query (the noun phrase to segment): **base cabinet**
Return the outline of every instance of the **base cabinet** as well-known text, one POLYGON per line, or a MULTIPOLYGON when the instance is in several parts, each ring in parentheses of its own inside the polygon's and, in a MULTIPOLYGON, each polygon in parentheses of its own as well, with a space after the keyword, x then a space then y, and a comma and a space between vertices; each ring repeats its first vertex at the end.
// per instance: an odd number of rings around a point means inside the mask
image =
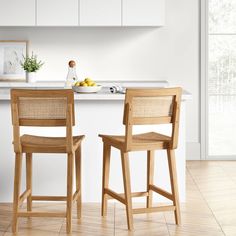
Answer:
MULTIPOLYGON (((84 134, 85 138, 82 143, 82 196, 83 202, 101 202, 102 178, 102 154, 103 146, 102 141, 97 134, 125 134, 124 125, 122 125, 124 101, 100 100, 75 100, 75 120, 74 135, 80 134, 84 134)), ((65 154, 33 154, 33 161, 34 170, 33 177, 33 193, 36 195, 65 195, 66 191, 66 171, 67 159, 65 154)), ((12 143, 12 131, 10 101, 0 101, 0 114, 2 118, 0 125, 1 133, 5 135, 1 142, 0 175, 0 202, 12 202, 12 196, 14 161, 14 155, 12 143)), ((178 150, 175 151, 179 188, 180 200, 185 201, 185 106, 185 102, 182 102, 181 107, 178 150)), ((130 155, 130 160, 132 191, 146 191, 146 152, 132 152, 130 155)), ((170 192, 169 176, 166 151, 155 151, 155 172, 154 183, 158 186, 170 192)), ((110 182, 110 186, 114 191, 123 192, 123 185, 120 153, 118 149, 112 148, 111 153, 110 182)), ((46 136, 65 136, 65 129, 61 127, 50 128, 46 127, 35 128, 31 127, 23 127, 22 132, 25 133, 46 136)), ((170 127, 160 125, 155 131, 167 134, 171 131, 170 127)), ((163 202, 167 200, 154 193, 154 201, 163 202)), ((136 126, 135 132, 140 133, 145 131, 146 127, 136 126)), ((144 201, 146 198, 138 198, 134 201, 144 201)), ((25 179, 24 170, 22 179, 25 179)))

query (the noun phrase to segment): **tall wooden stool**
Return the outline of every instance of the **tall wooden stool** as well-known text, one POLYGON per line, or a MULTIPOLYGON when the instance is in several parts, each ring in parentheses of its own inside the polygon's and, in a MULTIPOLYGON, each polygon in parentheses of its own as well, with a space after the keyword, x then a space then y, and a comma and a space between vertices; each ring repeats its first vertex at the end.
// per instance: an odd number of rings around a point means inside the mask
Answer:
POLYGON ((102 198, 102 216, 107 215, 107 200, 113 198, 126 205, 126 209, 128 229, 133 231, 133 214, 146 213, 160 211, 174 211, 176 224, 180 224, 180 214, 178 193, 176 169, 174 151, 177 147, 178 137, 179 121, 180 101, 182 92, 181 88, 166 88, 162 89, 127 89, 126 92, 123 123, 126 127, 124 136, 99 135, 103 141, 103 175, 102 198), (147 149, 147 191, 131 193, 129 159, 128 154, 131 151, 142 151, 147 149), (168 163, 169 167, 170 179, 172 194, 154 185, 153 181, 154 169, 154 150, 159 150, 163 149, 167 150, 168 163), (124 188, 124 194, 119 194, 109 189, 109 171, 111 146, 120 150, 121 154, 124 188), (132 129, 133 125, 143 125, 168 124, 172 124, 172 133, 170 137, 159 133, 153 132, 135 135, 132 135, 132 129), (153 191, 169 199, 174 203, 172 205, 156 207, 152 207, 152 197, 153 191), (146 195, 146 208, 132 209, 132 197, 142 197, 146 195))
POLYGON ((13 126, 15 161, 14 194, 12 232, 17 232, 18 217, 66 217, 66 228, 68 233, 71 232, 72 208, 72 202, 77 200, 77 217, 80 218, 81 214, 81 142, 85 136, 72 136, 72 126, 74 126, 74 94, 72 90, 30 90, 12 89, 11 94, 12 122, 13 126), (32 195, 32 153, 67 153, 67 196, 36 196, 32 195), (20 126, 30 126, 49 127, 62 126, 66 127, 66 137, 44 137, 29 135, 24 135, 20 136, 20 126), (32 211, 32 200, 41 201, 66 201, 67 203, 66 212, 38 212, 32 211), (22 162, 22 154, 26 152, 26 189, 20 196, 20 189, 22 162), (74 160, 75 158, 76 180, 76 190, 73 195, 73 172, 74 160), (27 211, 20 211, 19 208, 25 199, 27 199, 27 211))

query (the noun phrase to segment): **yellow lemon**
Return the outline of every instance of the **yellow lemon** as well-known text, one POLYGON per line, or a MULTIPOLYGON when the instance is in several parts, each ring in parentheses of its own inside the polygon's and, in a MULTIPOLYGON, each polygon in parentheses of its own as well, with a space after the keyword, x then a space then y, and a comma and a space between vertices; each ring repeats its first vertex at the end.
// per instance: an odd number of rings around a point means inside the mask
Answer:
POLYGON ((93 86, 94 82, 90 81, 89 81, 85 83, 89 84, 87 85, 89 86, 93 86))
POLYGON ((91 86, 93 86, 93 87, 98 85, 94 82, 93 82, 91 86))
POLYGON ((86 83, 91 82, 93 81, 89 78, 85 78, 84 80, 86 83))

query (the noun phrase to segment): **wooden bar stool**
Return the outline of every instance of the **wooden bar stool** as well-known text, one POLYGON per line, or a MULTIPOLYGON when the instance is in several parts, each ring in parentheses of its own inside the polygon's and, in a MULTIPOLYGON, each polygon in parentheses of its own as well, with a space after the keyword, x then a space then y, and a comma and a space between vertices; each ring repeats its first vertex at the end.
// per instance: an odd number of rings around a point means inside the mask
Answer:
POLYGON ((107 200, 113 198, 123 203, 126 207, 128 229, 133 231, 133 214, 145 213, 161 211, 174 211, 176 224, 180 224, 180 215, 179 202, 176 171, 174 151, 177 147, 178 138, 179 120, 180 102, 182 90, 181 88, 165 88, 161 89, 127 89, 126 92, 123 123, 126 127, 124 136, 99 135, 103 141, 103 175, 102 198, 102 216, 107 215, 107 200), (144 192, 138 192, 132 193, 131 191, 129 162, 128 153, 131 151, 142 151, 147 149, 147 190, 144 192), (153 181, 154 169, 154 150, 159 150, 164 148, 167 152, 172 194, 154 185, 153 181), (122 169, 123 173, 124 194, 120 194, 115 192, 109 188, 109 171, 111 146, 120 150, 121 154, 122 169), (172 133, 170 137, 159 133, 153 132, 135 135, 132 134, 132 129, 133 125, 150 125, 161 124, 172 124, 172 133), (169 199, 174 203, 172 205, 156 207, 152 207, 152 193, 155 192, 169 199), (142 197, 146 195, 146 208, 132 209, 132 197, 142 197))
POLYGON ((72 136, 72 126, 74 126, 74 94, 72 90, 30 90, 12 89, 11 94, 12 122, 13 126, 15 161, 14 194, 12 232, 17 232, 18 217, 66 217, 66 228, 68 233, 71 232, 72 208, 72 202, 77 200, 77 217, 80 218, 81 214, 81 142, 85 136, 72 136), (67 196, 36 196, 32 195, 32 153, 67 153, 67 196), (20 136, 20 126, 26 126, 51 127, 62 126, 66 127, 66 137, 43 137, 31 135, 24 135, 20 136), (41 201, 66 201, 67 203, 66 212, 36 212, 32 211, 32 200, 41 201), (22 154, 26 152, 26 189, 20 196, 20 189, 22 162, 22 154), (76 190, 73 195, 73 165, 74 160, 75 158, 76 180, 76 190), (27 199, 27 211, 20 211, 19 208, 25 199, 27 199))

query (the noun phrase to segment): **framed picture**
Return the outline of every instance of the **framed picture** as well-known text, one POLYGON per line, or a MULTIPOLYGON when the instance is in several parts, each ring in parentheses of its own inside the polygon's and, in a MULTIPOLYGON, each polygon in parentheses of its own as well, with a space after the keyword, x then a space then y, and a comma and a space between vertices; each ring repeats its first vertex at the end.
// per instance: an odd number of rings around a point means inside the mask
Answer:
POLYGON ((25 82, 26 80, 26 74, 22 67, 21 66, 21 62, 23 58, 27 55, 27 41, 6 41, 8 40, 2 41, 0 39, 0 81, 8 82, 10 81, 25 82))

